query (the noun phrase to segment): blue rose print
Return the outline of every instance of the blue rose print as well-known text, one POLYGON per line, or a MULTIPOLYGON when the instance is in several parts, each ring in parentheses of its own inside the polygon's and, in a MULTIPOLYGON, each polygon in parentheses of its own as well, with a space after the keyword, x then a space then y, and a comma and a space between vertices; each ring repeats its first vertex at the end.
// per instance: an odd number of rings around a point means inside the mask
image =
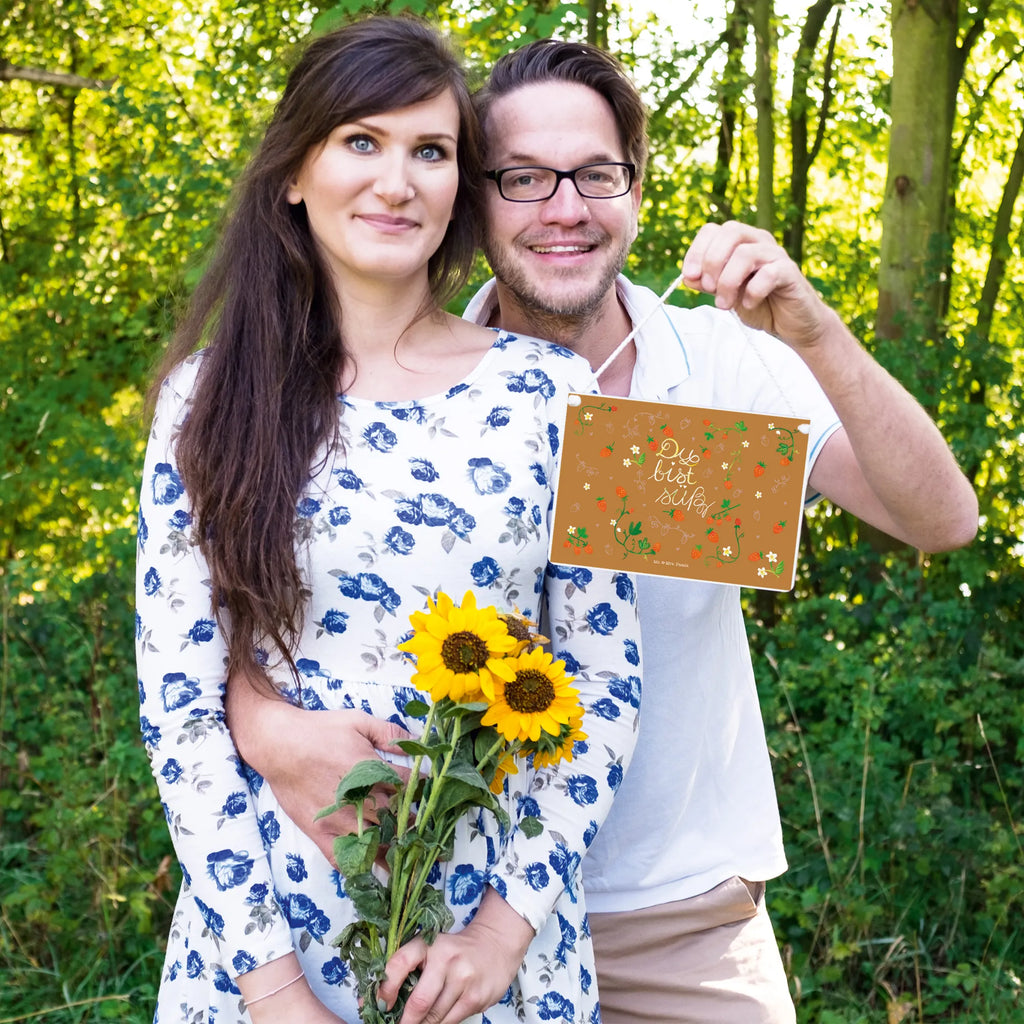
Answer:
POLYGON ((468 465, 470 469, 469 476, 478 494, 482 495, 502 493, 507 489, 511 479, 510 475, 502 464, 494 463, 490 458, 484 457, 468 459, 468 465))
POLYGON ((447 525, 450 518, 456 510, 456 506, 445 496, 435 493, 420 495, 420 505, 422 512, 423 522, 428 526, 434 527, 447 525))
POLYGON ((571 652, 561 650, 560 655, 565 665, 565 672, 570 675, 577 675, 582 671, 582 667, 579 662, 571 652))
POLYGON ((330 609, 325 612, 320 624, 327 633, 333 635, 339 635, 347 631, 348 613, 334 609, 330 609))
POLYGON ((469 385, 465 383, 460 383, 449 389, 445 397, 450 399, 458 395, 464 391, 468 390, 469 385))
POLYGON ((229 794, 222 807, 222 812, 226 817, 233 818, 243 814, 247 810, 248 804, 245 793, 241 791, 236 791, 229 794))
POLYGON ((511 409, 506 406, 496 406, 491 409, 485 420, 486 425, 494 429, 499 428, 508 424, 510 420, 510 415, 511 409))
POLYGON ((142 511, 140 510, 137 523, 137 538, 140 548, 144 550, 148 537, 148 524, 142 511))
POLYGON ((396 511, 396 516, 400 521, 409 525, 419 525, 423 520, 423 512, 421 504, 418 499, 400 498, 395 501, 396 511))
POLYGON ((554 954, 556 960, 563 965, 567 965, 567 953, 575 950, 577 935, 576 929, 560 912, 557 916, 561 937, 554 954))
POLYGON ((350 973, 348 965, 338 957, 335 957, 321 966, 321 974, 327 984, 335 986, 343 984, 350 973))
POLYGON ((632 605, 636 599, 635 587, 632 578, 624 573, 616 573, 613 578, 616 589, 616 595, 622 600, 632 605))
POLYGON ((504 511, 511 516, 521 516, 526 508, 526 504, 520 497, 511 497, 505 505, 504 511))
POLYGON ((518 814, 522 817, 540 817, 540 807, 536 800, 531 796, 523 796, 517 802, 517 808, 518 814))
POLYGON ((499 566, 495 559, 489 556, 485 556, 474 564, 471 569, 471 575, 474 583, 480 587, 488 587, 500 577, 501 571, 499 566))
POLYGON ((630 676, 623 679, 615 679, 610 682, 608 688, 613 697, 635 708, 640 708, 641 692, 641 680, 635 676, 630 676))
POLYGON ((591 820, 583 835, 585 847, 589 849, 598 833, 598 825, 596 821, 591 820))
POLYGON ((258 964, 254 957, 246 951, 239 950, 232 959, 232 965, 238 974, 246 973, 256 968, 258 964))
POLYGON ((184 510, 176 510, 168 520, 168 524, 173 530, 182 531, 191 525, 192 517, 188 511, 184 510))
POLYGON ((224 918, 202 901, 199 897, 195 897, 196 905, 200 913, 206 928, 218 936, 222 936, 224 925, 224 918))
POLYGON ((548 423, 548 439, 550 449, 553 455, 557 455, 559 450, 560 442, 559 432, 557 426, 553 423, 548 423))
POLYGON ((184 492, 184 486, 176 470, 169 463, 159 463, 155 467, 152 479, 152 493, 154 504, 165 505, 173 504, 184 492))
POLYGON ((413 478, 421 482, 427 483, 431 483, 439 478, 439 474, 430 461, 422 458, 410 458, 409 461, 411 468, 410 472, 413 478))
POLYGON ((273 811, 268 811, 258 817, 257 824, 264 846, 267 847, 272 846, 280 837, 281 831, 280 824, 273 811))
POLYGON ((186 972, 189 978, 199 978, 203 973, 205 966, 203 959, 197 951, 191 950, 186 961, 186 972))
POLYGON ((330 920, 311 898, 302 893, 292 893, 282 898, 282 907, 291 927, 302 927, 318 940, 322 939, 330 927, 330 920))
POLYGON ((569 1021, 574 1019, 575 1007, 573 1003, 560 993, 552 991, 547 993, 537 1002, 536 1009, 538 1017, 541 1021, 569 1021))
POLYGON ((147 596, 153 596, 158 592, 162 584, 159 574, 155 568, 151 567, 145 572, 143 583, 144 591, 147 596))
POLYGON ((614 700, 610 698, 600 698, 591 704, 590 709, 593 713, 607 721, 613 721, 617 719, 621 716, 621 712, 619 704, 614 700))
POLYGON ((206 643, 213 639, 216 633, 216 625, 212 620, 204 619, 200 619, 195 622, 188 632, 188 637, 194 644, 206 643))
POLYGON ((540 486, 547 486, 547 476, 545 468, 539 463, 533 463, 530 468, 535 480, 540 486))
POLYGON ((581 965, 580 970, 580 987, 585 994, 589 994, 593 980, 591 975, 587 968, 581 965))
POLYGON ((638 666, 640 661, 640 657, 637 643, 631 639, 624 640, 625 657, 629 665, 638 666))
POLYGON ((169 758, 163 766, 160 773, 168 784, 173 784, 177 782, 182 778, 184 771, 180 763, 175 758, 169 758))
POLYGON ((566 780, 566 790, 575 803, 581 806, 593 804, 598 798, 598 789, 595 781, 592 777, 585 775, 575 775, 566 780))
POLYGON ((216 990, 225 993, 240 995, 240 991, 233 982, 225 969, 221 967, 217 967, 214 971, 213 978, 213 983, 216 990))
POLYGON ((140 718, 140 725, 143 742, 146 746, 154 747, 160 744, 161 737, 161 732, 159 727, 153 725, 146 716, 142 715, 140 718))
POLYGON ((419 424, 426 422, 427 418, 427 410, 421 405, 414 403, 413 404, 397 407, 391 409, 391 414, 396 420, 419 424))
POLYGON ((466 539, 476 525, 476 521, 474 517, 463 509, 456 509, 450 518, 447 525, 454 534, 461 539, 466 539))
POLYGON ((618 616, 614 610, 608 602, 601 602, 588 611, 585 616, 588 623, 595 632, 605 636, 609 635, 614 632, 618 624, 618 616))
POLYGON ((263 883, 257 883, 250 887, 250 891, 246 898, 246 903, 253 906, 260 906, 266 903, 269 894, 269 890, 267 885, 263 883))
POLYGON ((309 519, 316 515, 321 509, 321 503, 312 497, 306 496, 298 504, 296 510, 298 517, 304 519, 309 519))
POLYGON ((348 524, 352 518, 349 509, 345 506, 338 505, 329 510, 327 518, 329 523, 335 527, 339 527, 348 524))
POLYGON ((624 773, 621 764, 613 763, 609 768, 607 776, 607 782, 610 790, 617 791, 622 781, 624 773))
POLYGON ((531 517, 535 525, 539 526, 543 519, 543 514, 539 505, 533 504, 531 511, 531 517))
POLYGON ((223 891, 245 883, 248 879, 252 871, 254 863, 247 851, 236 851, 225 849, 207 855, 207 871, 219 890, 223 891))
POLYGON ((338 470, 334 470, 334 474, 340 486, 345 489, 358 492, 362 489, 363 485, 361 478, 348 468, 338 470))
POLYGON ((289 853, 286 858, 287 869, 286 869, 288 877, 294 882, 299 883, 309 876, 303 859, 300 855, 289 853))
POLYGON ((454 871, 447 881, 447 886, 451 902, 455 905, 470 905, 478 899, 486 883, 486 875, 484 871, 475 869, 471 864, 460 864, 455 867, 454 871))
POLYGON ((369 425, 363 432, 362 436, 373 449, 383 453, 390 452, 397 443, 398 439, 394 432, 387 427, 383 422, 378 421, 369 425))
POLYGON ((415 545, 415 540, 413 535, 399 527, 395 526, 390 529, 384 538, 386 546, 395 553, 401 555, 408 555, 413 549, 415 545))
POLYGON ((525 876, 528 883, 535 891, 540 891, 549 884, 549 875, 546 865, 536 862, 527 866, 525 876))
POLYGON ((581 566, 563 566, 551 563, 547 567, 548 574, 558 579, 566 580, 583 591, 593 580, 593 574, 591 570, 581 566))
POLYGON ((183 708, 194 701, 200 695, 200 688, 198 680, 188 678, 183 672, 174 672, 164 675, 161 690, 161 694, 164 710, 169 712, 183 708))

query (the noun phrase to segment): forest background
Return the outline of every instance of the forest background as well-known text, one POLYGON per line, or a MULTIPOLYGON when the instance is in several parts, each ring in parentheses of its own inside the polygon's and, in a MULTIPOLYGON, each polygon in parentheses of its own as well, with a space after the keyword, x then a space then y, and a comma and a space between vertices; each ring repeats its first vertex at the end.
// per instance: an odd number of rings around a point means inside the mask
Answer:
POLYGON ((771 228, 851 327, 933 414, 981 498, 979 539, 967 549, 938 557, 900 547, 825 504, 808 515, 798 584, 790 595, 747 592, 748 620, 792 867, 768 894, 802 1023, 1024 1020, 1024 800, 1022 707, 1024 566, 1022 402, 1024 267, 1024 19, 1015 0, 788 0, 654 4, 529 2, 318 3, 295 0, 0 0, 0 834, 0 1022, 150 1021, 167 921, 179 875, 138 733, 133 648, 134 515, 144 440, 141 399, 152 364, 197 273, 231 185, 280 92, 287 65, 307 32, 367 9, 420 12, 450 30, 477 82, 501 51, 549 34, 604 42, 632 68, 650 106, 653 154, 630 274, 657 289, 672 280, 687 242, 703 222, 735 217, 771 228))

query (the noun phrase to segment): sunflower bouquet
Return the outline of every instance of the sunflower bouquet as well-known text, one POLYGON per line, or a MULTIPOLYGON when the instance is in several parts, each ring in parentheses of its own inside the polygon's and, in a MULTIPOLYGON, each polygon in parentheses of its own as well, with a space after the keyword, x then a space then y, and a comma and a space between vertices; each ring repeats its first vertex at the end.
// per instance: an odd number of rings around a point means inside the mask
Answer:
MULTIPOLYGON (((406 942, 418 935, 429 943, 454 924, 454 916, 430 878, 437 864, 452 858, 458 820, 475 809, 487 808, 506 830, 511 824, 499 800, 506 775, 518 773, 517 761, 530 756, 536 768, 571 760, 575 742, 582 739, 583 709, 563 663, 542 648, 547 639, 532 631, 535 624, 516 613, 501 613, 493 606, 479 608, 470 590, 458 606, 443 591, 428 601, 428 610, 411 614, 412 637, 397 646, 417 661, 411 684, 430 695, 431 703, 412 699, 404 709, 410 718, 426 718, 421 737, 396 744, 413 759, 407 783, 387 761, 369 760, 357 763, 339 783, 334 804, 320 812, 322 816, 351 805, 357 816, 357 832, 335 838, 333 854, 358 917, 333 940, 356 977, 364 1024, 395 1024, 416 979, 410 977, 391 1011, 379 1009, 377 994, 389 958, 406 942), (376 808, 376 823, 365 820, 364 807, 381 785, 393 793, 385 806, 376 808)), ((522 818, 516 825, 534 836, 544 828, 536 818, 522 818)))

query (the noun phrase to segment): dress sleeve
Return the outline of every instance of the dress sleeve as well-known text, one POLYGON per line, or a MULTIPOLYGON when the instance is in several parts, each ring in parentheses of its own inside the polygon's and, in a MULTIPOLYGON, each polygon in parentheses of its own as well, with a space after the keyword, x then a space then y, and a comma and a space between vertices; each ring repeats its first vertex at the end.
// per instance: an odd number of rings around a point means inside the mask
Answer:
POLYGON ((191 535, 191 506, 176 465, 173 444, 185 413, 195 371, 195 362, 180 367, 163 385, 148 444, 140 493, 136 593, 136 647, 141 729, 189 896, 194 900, 203 935, 216 947, 216 955, 234 977, 284 955, 293 949, 290 930, 276 899, 257 815, 243 768, 226 726, 224 709, 227 645, 212 613, 208 567, 191 535))
MULTIPOLYGON (((517 817, 535 816, 544 828, 537 834, 513 825, 498 876, 490 882, 516 911, 538 931, 564 890, 574 902, 581 896, 581 862, 607 814, 633 754, 639 723, 642 669, 635 579, 631 574, 549 563, 546 571, 544 632, 551 638, 553 655, 563 660, 585 707, 582 729, 587 739, 576 742, 572 760, 511 777, 519 792, 515 794, 517 817)), ((556 452, 559 423, 548 432, 556 452)), ((553 516, 553 495, 548 526, 553 516)))

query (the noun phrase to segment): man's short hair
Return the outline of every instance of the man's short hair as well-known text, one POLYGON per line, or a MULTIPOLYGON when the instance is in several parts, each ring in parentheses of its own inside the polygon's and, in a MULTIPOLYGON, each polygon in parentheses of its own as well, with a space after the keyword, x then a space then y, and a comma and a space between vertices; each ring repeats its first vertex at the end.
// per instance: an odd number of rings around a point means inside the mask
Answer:
POLYGON ((488 81, 475 95, 474 100, 486 137, 490 110, 494 101, 525 86, 556 81, 575 83, 591 88, 607 101, 614 115, 625 160, 636 165, 637 179, 642 181, 648 157, 647 112, 636 87, 619 61, 604 50, 587 43, 545 39, 532 42, 504 55, 495 63, 488 81))

